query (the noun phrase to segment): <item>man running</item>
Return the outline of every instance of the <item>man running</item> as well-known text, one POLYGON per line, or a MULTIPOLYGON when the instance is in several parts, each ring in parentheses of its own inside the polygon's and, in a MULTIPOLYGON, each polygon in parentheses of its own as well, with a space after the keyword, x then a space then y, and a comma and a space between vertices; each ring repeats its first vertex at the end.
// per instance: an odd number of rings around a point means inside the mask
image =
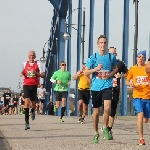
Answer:
POLYGON ((41 115, 46 113, 43 112, 45 98, 46 89, 44 87, 42 83, 39 89, 38 87, 38 96, 40 103, 40 113, 41 115))
MULTIPOLYGON (((111 105, 111 112, 109 118, 108 129, 110 134, 112 134, 111 128, 112 129, 114 123, 116 111, 118 102, 119 102, 120 88, 120 79, 126 77, 126 74, 128 70, 123 61, 120 61, 118 58, 117 63, 118 72, 114 75, 113 80, 113 99, 111 105)), ((109 48, 109 53, 113 54, 113 55, 117 56, 116 48, 112 47, 109 48)), ((103 128, 102 129, 103 131, 103 128)))
POLYGON ((79 99, 78 106, 78 110, 80 115, 78 116, 80 117, 78 123, 79 121, 82 125, 84 123, 84 119, 88 109, 88 107, 90 96, 90 85, 91 81, 90 77, 84 75, 83 71, 85 70, 85 63, 82 64, 82 69, 77 72, 75 76, 74 75, 72 79, 73 81, 79 79, 78 86, 78 101, 79 99))
POLYGON ((118 71, 116 64, 117 65, 116 57, 113 55, 106 52, 107 43, 108 43, 107 39, 105 35, 101 35, 97 40, 98 52, 92 55, 88 60, 86 64, 85 73, 85 75, 89 75, 92 74, 92 78, 91 89, 92 94, 93 112, 93 124, 95 132, 93 141, 94 143, 98 143, 99 140, 97 139, 99 138, 98 127, 99 120, 100 108, 102 105, 102 101, 104 101, 104 111, 103 128, 104 138, 108 140, 110 140, 112 139, 112 135, 109 133, 108 128, 109 117, 110 113, 112 97, 112 83, 114 74, 118 71))
MULTIPOLYGON (((139 139, 139 145, 145 145, 145 141, 143 135, 143 122, 147 123, 150 117, 150 71, 149 73, 150 66, 145 64, 146 56, 146 51, 140 51, 137 55, 137 64, 130 68, 129 70, 126 78, 126 82, 127 86, 133 87, 134 88, 133 93, 133 106, 138 116, 138 120, 137 124, 140 141, 139 139)), ((149 61, 148 64, 150 63, 149 61)))
POLYGON ((8 108, 11 97, 11 93, 9 93, 9 90, 6 90, 4 94, 3 93, 4 100, 5 114, 8 115, 8 110, 9 112, 8 108))
POLYGON ((54 112, 56 113, 57 110, 60 106, 61 101, 62 101, 62 105, 61 112, 60 122, 64 122, 63 117, 65 112, 66 106, 66 101, 68 93, 68 88, 70 85, 71 77, 71 73, 68 71, 66 71, 66 64, 63 60, 60 64, 60 68, 62 69, 60 69, 56 71, 55 71, 50 80, 51 82, 56 84, 55 89, 54 87, 55 97, 56 105, 54 107, 54 112))
POLYGON ((43 71, 43 69, 40 63, 36 61, 34 61, 36 57, 36 55, 35 51, 29 51, 28 58, 30 59, 22 64, 22 73, 21 71, 20 76, 24 76, 23 88, 24 96, 24 103, 25 119, 25 130, 30 129, 29 122, 29 115, 30 101, 30 99, 32 103, 31 116, 32 120, 36 119, 35 118, 35 101, 37 93, 37 87, 39 83, 39 77, 44 78, 45 74, 43 71))

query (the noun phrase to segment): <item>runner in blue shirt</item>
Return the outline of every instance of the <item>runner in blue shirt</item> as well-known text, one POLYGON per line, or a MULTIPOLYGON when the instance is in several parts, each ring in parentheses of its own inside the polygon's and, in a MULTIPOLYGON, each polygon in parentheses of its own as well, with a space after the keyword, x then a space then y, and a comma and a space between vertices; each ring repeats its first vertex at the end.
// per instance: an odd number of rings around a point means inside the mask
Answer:
POLYGON ((92 74, 92 79, 91 90, 92 94, 93 114, 93 123, 95 132, 93 141, 94 143, 98 143, 99 142, 98 137, 99 139, 98 127, 99 119, 100 107, 102 106, 103 100, 104 102, 104 112, 103 129, 104 137, 106 140, 110 140, 112 139, 112 135, 109 132, 108 128, 108 124, 111 106, 112 94, 112 86, 113 78, 114 74, 118 71, 117 65, 117 61, 115 56, 114 55, 107 52, 106 49, 108 43, 107 39, 105 35, 101 35, 97 40, 98 52, 89 57, 86 64, 85 75, 89 75, 92 74))

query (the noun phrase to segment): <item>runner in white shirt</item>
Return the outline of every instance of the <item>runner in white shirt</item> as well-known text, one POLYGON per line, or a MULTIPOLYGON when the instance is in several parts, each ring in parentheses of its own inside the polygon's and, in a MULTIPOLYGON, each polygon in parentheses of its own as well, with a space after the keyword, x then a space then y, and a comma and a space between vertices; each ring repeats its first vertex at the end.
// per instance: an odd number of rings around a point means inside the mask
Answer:
POLYGON ((46 90, 43 85, 42 83, 40 87, 38 90, 38 96, 40 103, 40 114, 43 114, 43 110, 45 98, 45 94, 46 90))

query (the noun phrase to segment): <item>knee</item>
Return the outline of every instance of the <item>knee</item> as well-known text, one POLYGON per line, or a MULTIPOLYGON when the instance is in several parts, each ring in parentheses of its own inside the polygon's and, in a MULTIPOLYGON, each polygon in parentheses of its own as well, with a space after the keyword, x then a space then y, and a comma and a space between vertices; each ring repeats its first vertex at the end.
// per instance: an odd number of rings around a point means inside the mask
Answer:
POLYGON ((83 101, 81 100, 79 100, 79 106, 83 106, 83 101))
POLYGON ((104 107, 104 112, 109 113, 110 113, 110 108, 112 108, 108 105, 104 107))
POLYGON ((93 112, 94 115, 98 116, 100 112, 100 109, 96 108, 95 108, 93 112))

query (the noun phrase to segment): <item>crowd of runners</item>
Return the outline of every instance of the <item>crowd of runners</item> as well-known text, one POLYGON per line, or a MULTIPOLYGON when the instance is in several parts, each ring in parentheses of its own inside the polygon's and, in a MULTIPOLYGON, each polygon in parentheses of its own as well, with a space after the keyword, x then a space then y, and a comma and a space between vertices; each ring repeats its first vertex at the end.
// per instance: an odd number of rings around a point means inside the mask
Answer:
MULTIPOLYGON (((22 91, 20 94, 16 93, 12 93, 8 90, 7 89, 1 97, 0 100, 0 115, 24 115, 24 94, 22 91)), ((37 92, 37 96, 35 102, 36 107, 35 108, 35 113, 38 114, 42 115, 45 114, 43 110, 44 109, 44 105, 43 105, 44 103, 46 90, 43 85, 43 84, 39 85, 38 84, 37 92)), ((54 110, 53 112, 54 106, 54 105, 52 101, 50 101, 46 107, 46 111, 47 110, 49 115, 54 115, 54 110)))
MULTIPOLYGON (((137 55, 137 64, 129 69, 126 66, 122 60, 116 59, 117 53, 115 47, 110 47, 107 52, 108 41, 105 35, 99 35, 97 42, 98 52, 95 53, 88 58, 86 62, 82 64, 82 68, 74 75, 71 78, 71 73, 66 70, 66 62, 62 61, 60 64, 60 69, 53 73, 52 77, 49 77, 51 82, 55 85, 54 89, 55 97, 55 101, 54 112, 56 113, 59 107, 61 106, 61 111, 60 122, 64 122, 64 115, 66 108, 66 102, 68 95, 68 89, 71 84, 72 80, 78 80, 78 104, 79 118, 78 122, 83 124, 87 113, 89 101, 92 95, 93 116, 92 114, 93 121, 94 133, 93 142, 98 144, 99 140, 99 132, 98 128, 100 111, 101 106, 103 109, 103 123, 101 127, 101 131, 103 132, 103 138, 107 140, 113 140, 112 129, 114 122, 115 116, 120 93, 120 78, 126 78, 126 82, 127 86, 133 87, 133 105, 136 112, 137 113, 138 123, 137 122, 139 137, 139 145, 145 145, 145 141, 143 135, 143 122, 147 123, 150 116, 150 59, 145 65, 146 57, 146 51, 139 51, 137 55)), ((25 130, 30 129, 29 118, 29 109, 31 112, 31 117, 33 121, 35 118, 36 102, 37 90, 39 83, 39 78, 44 78, 45 76, 43 69, 39 62, 35 62, 36 55, 35 51, 29 51, 28 56, 29 60, 23 63, 22 68, 20 75, 24 77, 23 93, 24 103, 25 126, 25 130)), ((42 104, 45 101, 40 100, 42 104)), ((41 98, 44 96, 40 94, 41 98)))

